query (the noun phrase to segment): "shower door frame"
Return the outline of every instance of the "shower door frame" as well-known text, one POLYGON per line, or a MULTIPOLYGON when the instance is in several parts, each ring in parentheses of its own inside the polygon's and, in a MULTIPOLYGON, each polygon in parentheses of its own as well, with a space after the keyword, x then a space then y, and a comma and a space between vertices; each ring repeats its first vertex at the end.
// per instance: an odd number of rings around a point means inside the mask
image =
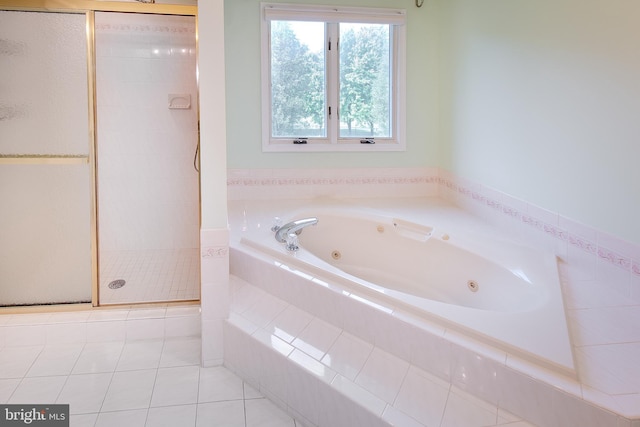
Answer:
MULTIPOLYGON (((162 15, 193 16, 196 21, 196 52, 198 51, 198 25, 197 6, 170 4, 84 0, 0 0, 0 11, 46 12, 84 14, 86 19, 88 101, 89 155, 80 157, 26 155, 6 156, 0 157, 0 164, 31 164, 35 165, 54 164, 90 164, 90 182, 91 262, 91 279, 92 307, 100 307, 99 282, 98 231, 97 174, 97 147, 96 60, 95 37, 95 12, 117 12, 162 15)), ((109 308, 120 305, 129 306, 137 304, 153 305, 177 303, 183 304, 187 301, 156 301, 152 302, 109 304, 109 308)), ((55 310, 54 306, 36 305, 48 311, 55 310)), ((199 123, 199 95, 196 106, 199 123)), ((24 309, 31 311, 34 306, 28 306, 24 309)), ((196 70, 198 69, 198 57, 196 53, 196 70)), ((196 71, 196 87, 199 87, 196 71)), ((197 184, 199 195, 201 182, 197 184)), ((84 306, 84 304, 75 304, 75 306, 84 306)))

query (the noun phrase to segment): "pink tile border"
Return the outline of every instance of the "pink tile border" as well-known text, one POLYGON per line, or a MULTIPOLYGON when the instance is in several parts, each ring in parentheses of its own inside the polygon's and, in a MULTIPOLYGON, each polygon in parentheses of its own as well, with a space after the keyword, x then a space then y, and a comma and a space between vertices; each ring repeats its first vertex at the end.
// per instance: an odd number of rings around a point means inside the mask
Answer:
MULTIPOLYGON (((589 254, 597 255, 598 259, 636 275, 640 277, 640 260, 635 260, 632 256, 625 254, 625 250, 640 254, 640 247, 624 240, 609 236, 597 230, 576 222, 573 228, 582 229, 595 236, 606 235, 605 241, 609 244, 619 243, 620 249, 613 249, 600 245, 595 241, 569 231, 565 228, 558 225, 550 224, 539 218, 527 212, 522 212, 515 207, 489 197, 483 191, 481 186, 463 185, 448 172, 443 172, 447 177, 442 176, 438 178, 441 190, 440 194, 446 198, 451 199, 452 194, 456 197, 462 197, 492 209, 535 229, 540 232, 559 240, 565 241, 570 245, 589 254)), ((528 204, 529 209, 535 211, 544 209, 528 204)), ((486 187, 484 191, 489 193, 496 191, 486 187)), ((570 224, 572 220, 564 218, 565 223, 570 224)), ((506 199, 510 197, 505 195, 506 199)))
POLYGON ((344 170, 340 169, 314 170, 286 170, 255 170, 251 171, 231 170, 226 184, 232 188, 241 186, 258 187, 310 185, 314 186, 321 185, 342 186, 347 185, 380 185, 391 184, 396 185, 419 184, 438 184, 438 177, 434 170, 424 169, 390 169, 384 168, 378 169, 373 168, 369 169, 344 170))

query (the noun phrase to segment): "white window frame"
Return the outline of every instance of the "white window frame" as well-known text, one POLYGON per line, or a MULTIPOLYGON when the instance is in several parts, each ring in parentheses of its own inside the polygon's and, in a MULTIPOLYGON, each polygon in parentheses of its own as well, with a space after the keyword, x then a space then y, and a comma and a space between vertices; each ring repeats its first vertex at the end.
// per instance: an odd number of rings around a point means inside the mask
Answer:
MULTIPOLYGON (((261 3, 261 64, 262 148, 264 152, 332 152, 349 151, 353 152, 388 151, 406 151, 406 116, 405 112, 406 96, 406 10, 400 9, 308 5, 293 4, 261 3), (293 144, 293 138, 272 138, 271 91, 271 79, 270 24, 272 20, 291 20, 336 23, 344 22, 355 23, 389 24, 393 33, 392 38, 392 102, 393 113, 392 134, 390 138, 375 138, 375 144, 362 144, 359 138, 339 138, 339 115, 333 112, 338 110, 337 91, 338 83, 333 76, 338 73, 327 73, 327 97, 332 107, 332 116, 327 118, 327 138, 309 138, 307 144, 293 144)), ((326 59, 329 64, 332 59, 326 59)))

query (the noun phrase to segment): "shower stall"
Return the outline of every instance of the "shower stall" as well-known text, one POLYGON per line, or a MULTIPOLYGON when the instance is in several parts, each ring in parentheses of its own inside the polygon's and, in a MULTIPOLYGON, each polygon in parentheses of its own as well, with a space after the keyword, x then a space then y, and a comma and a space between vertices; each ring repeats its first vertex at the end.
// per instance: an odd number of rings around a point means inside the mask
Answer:
POLYGON ((0 167, 0 307, 72 303, 90 303, 97 305, 199 300, 199 233, 198 104, 195 6, 129 5, 124 12, 116 10, 21 10, 0 0, 0 167))

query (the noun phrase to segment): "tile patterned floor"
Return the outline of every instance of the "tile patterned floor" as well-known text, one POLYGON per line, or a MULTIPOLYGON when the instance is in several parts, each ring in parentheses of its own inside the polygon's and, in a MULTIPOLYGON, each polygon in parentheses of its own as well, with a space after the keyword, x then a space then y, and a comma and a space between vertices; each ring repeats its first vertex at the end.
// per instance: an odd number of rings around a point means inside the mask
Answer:
POLYGON ((142 302, 154 302, 184 300, 196 300, 200 298, 200 281, 199 248, 191 249, 146 251, 102 251, 100 255, 100 298, 101 304, 116 304, 142 302), (116 280, 125 280, 126 284, 120 288, 114 289, 109 288, 109 284, 116 280))
POLYGON ((0 403, 53 403, 70 404, 71 427, 150 427, 169 426, 294 427, 297 422, 258 392, 224 367, 201 368, 200 364, 200 338, 174 338, 161 340, 9 347, 0 348, 0 403))

